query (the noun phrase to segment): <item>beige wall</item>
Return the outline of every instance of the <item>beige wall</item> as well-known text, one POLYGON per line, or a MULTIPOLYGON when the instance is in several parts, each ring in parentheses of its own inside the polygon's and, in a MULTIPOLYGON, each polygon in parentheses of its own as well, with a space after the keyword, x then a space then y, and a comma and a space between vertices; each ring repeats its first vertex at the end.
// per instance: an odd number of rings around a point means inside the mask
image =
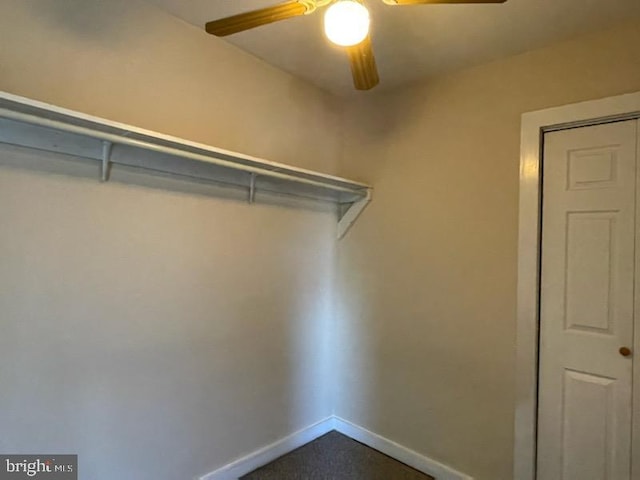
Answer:
POLYGON ((346 115, 347 143, 339 173, 373 183, 374 201, 339 247, 340 285, 337 351, 341 351, 337 414, 410 448, 457 468, 479 480, 510 480, 513 443, 516 275, 520 116, 523 112, 640 90, 640 23, 636 23, 432 80, 394 94, 384 95, 371 102, 352 103, 346 115))
POLYGON ((338 380, 336 414, 482 480, 509 480, 512 464, 517 203, 520 113, 545 107, 640 90, 640 25, 634 24, 426 82, 396 94, 363 97, 344 108, 331 97, 139 1, 7 0, 0 3, 0 89, 111 119, 274 160, 371 181, 376 198, 341 245, 337 341, 331 342, 331 305, 335 226, 332 211, 267 203, 251 206, 207 189, 176 181, 151 182, 119 171, 113 183, 98 185, 91 167, 3 147, 0 153, 0 242, 3 264, 0 274, 0 380, 0 432, 0 451, 78 451, 85 475, 96 479, 193 478, 331 413, 330 380, 338 380), (344 150, 338 127, 346 122, 344 150), (326 362, 336 354, 339 369, 326 362))
MULTIPOLYGON (((331 290, 335 244, 334 211, 317 205, 291 206, 271 197, 247 206, 244 193, 239 196, 186 182, 163 180, 114 170, 114 182, 99 184, 97 167, 4 147, 0 148, 0 452, 80 453, 81 477, 96 480, 193 479, 331 414, 327 388, 331 290)), ((331 97, 137 0, 5 0, 0 3, 0 89, 99 116, 278 161, 331 172, 339 155, 338 113, 331 97)))
POLYGON ((339 104, 330 96, 238 49, 139 0, 128 1, 70 0, 3 0, 0 4, 0 90, 6 91, 106 118, 272 160, 325 171, 333 170, 340 148, 337 126, 339 119, 339 104))

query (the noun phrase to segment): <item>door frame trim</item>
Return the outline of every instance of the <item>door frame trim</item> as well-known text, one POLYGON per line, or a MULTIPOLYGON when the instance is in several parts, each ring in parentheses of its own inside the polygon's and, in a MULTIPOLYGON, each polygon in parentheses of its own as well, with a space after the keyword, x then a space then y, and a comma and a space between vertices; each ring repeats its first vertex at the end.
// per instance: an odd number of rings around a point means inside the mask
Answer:
POLYGON ((578 127, 640 118, 640 92, 616 96, 526 113, 521 116, 521 141, 519 187, 519 204, 517 298, 516 377, 514 459, 514 480, 536 480, 536 450, 539 328, 541 201, 541 170, 544 133, 578 127))

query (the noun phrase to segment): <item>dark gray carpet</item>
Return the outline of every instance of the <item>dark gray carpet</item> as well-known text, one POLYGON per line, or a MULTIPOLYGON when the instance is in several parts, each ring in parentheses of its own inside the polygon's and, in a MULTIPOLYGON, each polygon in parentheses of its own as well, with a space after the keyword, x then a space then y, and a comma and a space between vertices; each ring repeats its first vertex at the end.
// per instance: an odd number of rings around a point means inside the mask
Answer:
POLYGON ((335 431, 331 432, 244 476, 239 480, 434 480, 433 478, 414 469, 335 431))

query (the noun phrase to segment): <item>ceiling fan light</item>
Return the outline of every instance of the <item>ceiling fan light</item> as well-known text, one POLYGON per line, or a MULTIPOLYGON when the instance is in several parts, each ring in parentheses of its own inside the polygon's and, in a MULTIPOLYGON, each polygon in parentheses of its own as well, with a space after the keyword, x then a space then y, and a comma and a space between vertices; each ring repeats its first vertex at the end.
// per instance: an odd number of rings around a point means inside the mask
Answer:
POLYGON ((324 18, 324 25, 325 33, 329 40, 338 45, 346 47, 356 45, 362 42, 367 36, 369 32, 370 20, 369 12, 365 6, 357 1, 353 0, 339 0, 331 5, 326 11, 324 18))

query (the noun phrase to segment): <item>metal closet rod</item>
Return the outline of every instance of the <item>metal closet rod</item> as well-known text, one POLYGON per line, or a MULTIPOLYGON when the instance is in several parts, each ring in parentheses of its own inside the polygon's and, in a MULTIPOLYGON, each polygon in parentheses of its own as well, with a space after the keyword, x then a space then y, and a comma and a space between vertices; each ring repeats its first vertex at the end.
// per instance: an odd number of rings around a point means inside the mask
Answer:
POLYGON ((120 144, 203 162, 266 177, 270 177, 318 187, 339 192, 344 192, 366 197, 367 186, 361 186, 349 188, 287 174, 236 163, 210 156, 184 151, 179 149, 155 144, 104 132, 100 132, 87 128, 69 124, 60 121, 48 119, 3 108, 0 108, 0 117, 53 129, 81 135, 116 144, 120 144))

